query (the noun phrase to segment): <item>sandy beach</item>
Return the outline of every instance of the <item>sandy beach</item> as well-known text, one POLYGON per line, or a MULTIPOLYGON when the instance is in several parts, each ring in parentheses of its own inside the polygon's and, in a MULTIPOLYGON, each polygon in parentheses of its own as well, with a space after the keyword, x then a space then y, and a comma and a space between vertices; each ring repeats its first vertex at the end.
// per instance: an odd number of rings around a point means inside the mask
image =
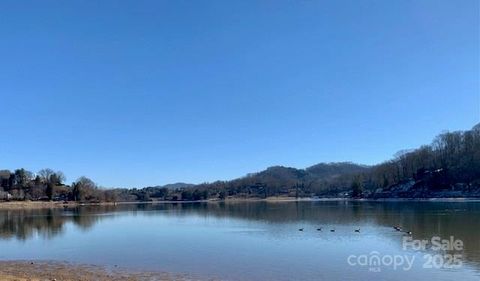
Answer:
POLYGON ((181 201, 148 201, 144 202, 140 201, 124 202, 119 202, 81 203, 71 201, 67 202, 53 201, 0 201, 0 210, 18 210, 39 209, 58 208, 84 206, 107 206, 120 205, 143 204, 152 204, 173 203, 177 204, 188 203, 218 203, 222 202, 227 203, 256 202, 262 201, 271 203, 280 202, 321 201, 365 201, 378 202, 389 201, 396 202, 411 201, 426 202, 430 201, 437 202, 462 202, 466 201, 471 202, 475 202, 480 201, 480 198, 471 198, 467 197, 459 198, 396 198, 364 199, 340 198, 303 198, 287 197, 271 196, 273 197, 261 198, 228 198, 224 201, 218 200, 181 201))
MULTIPOLYGON (((4 209, 5 210, 34 209, 57 208, 69 207, 84 206, 110 206, 115 205, 138 204, 151 204, 174 203, 178 204, 181 203, 204 202, 217 203, 223 201, 215 200, 200 200, 198 201, 150 201, 144 202, 140 201, 124 202, 117 202, 115 203, 111 202, 89 203, 81 203, 70 201, 66 202, 56 201, 6 201, 0 202, 0 210, 4 209)), ((314 199, 308 198, 280 197, 269 197, 267 198, 229 198, 222 202, 230 203, 228 202, 248 202, 250 201, 255 202, 259 201, 278 202, 301 201, 310 201, 314 199)))
POLYGON ((111 270, 101 267, 90 265, 76 265, 68 263, 56 262, 19 261, 18 261, 0 261, 0 281, 88 281, 167 281, 176 281, 197 280, 190 277, 179 275, 174 275, 166 273, 158 273, 146 272, 138 273, 119 270, 111 270))
POLYGON ((29 209, 38 209, 53 208, 74 207, 82 205, 113 205, 115 204, 110 202, 94 203, 79 203, 71 201, 67 202, 55 201, 10 201, 6 202, 0 202, 0 210, 4 209, 8 210, 29 209))

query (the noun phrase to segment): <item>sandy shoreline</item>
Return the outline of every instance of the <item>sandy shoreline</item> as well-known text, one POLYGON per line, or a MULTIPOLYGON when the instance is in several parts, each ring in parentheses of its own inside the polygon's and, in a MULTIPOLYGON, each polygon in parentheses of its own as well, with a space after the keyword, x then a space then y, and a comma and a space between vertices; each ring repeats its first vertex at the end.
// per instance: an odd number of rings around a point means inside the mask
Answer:
POLYGON ((120 205, 143 204, 163 204, 168 203, 172 204, 193 203, 230 203, 253 202, 269 202, 273 203, 278 202, 297 202, 332 201, 353 201, 376 202, 480 202, 480 198, 412 198, 394 198, 368 199, 336 198, 305 198, 283 197, 270 197, 266 198, 229 198, 224 201, 216 200, 184 201, 162 201, 130 202, 120 202, 80 203, 71 201, 67 202, 49 201, 12 201, 4 202, 0 201, 0 210, 40 209, 51 208, 59 208, 85 206, 109 206, 120 205))
MULTIPOLYGON (((81 204, 74 202, 70 202, 66 203, 57 201, 53 202, 54 201, 10 201, 8 202, 0 202, 0 210, 3 209, 13 210, 16 209, 36 209, 53 208, 74 207, 86 204, 81 204)), ((99 203, 101 204, 95 203, 97 204, 87 204, 90 205, 113 205, 113 203, 99 203)))
POLYGON ((149 201, 143 202, 139 201, 129 202, 119 202, 81 203, 70 201, 69 202, 53 201, 0 201, 0 210, 5 209, 9 210, 22 209, 34 209, 57 208, 71 207, 84 206, 107 206, 120 205, 143 204, 154 204, 173 203, 177 204, 188 203, 216 203, 223 202, 227 203, 242 202, 255 202, 259 201, 276 202, 305 201, 310 201, 315 199, 307 198, 301 198, 279 197, 270 197, 265 199, 257 198, 246 198, 248 199, 238 198, 228 199, 224 201, 216 200, 185 201, 149 201))
POLYGON ((64 262, 30 261, 0 261, 0 281, 50 281, 54 280, 59 281, 148 281, 175 281, 200 280, 181 275, 176 275, 165 273, 144 272, 138 273, 119 270, 111 270, 102 267, 90 265, 76 265, 64 262))

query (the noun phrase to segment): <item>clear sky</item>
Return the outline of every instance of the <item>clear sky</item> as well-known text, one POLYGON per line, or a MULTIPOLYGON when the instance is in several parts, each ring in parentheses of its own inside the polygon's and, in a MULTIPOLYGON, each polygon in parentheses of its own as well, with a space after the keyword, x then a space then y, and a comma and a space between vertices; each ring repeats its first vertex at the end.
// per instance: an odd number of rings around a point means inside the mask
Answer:
POLYGON ((126 187, 154 185, 180 181, 197 183, 238 177, 276 164, 303 168, 320 162, 345 161, 373 164, 390 158, 399 150, 430 143, 441 130, 467 130, 480 121, 480 89, 479 0, 448 1, 432 0, 325 1, 309 0, 265 1, 140 1, 48 1, 2 0, 0 4, 0 168, 12 169, 22 167, 34 171, 47 167, 65 172, 68 183, 85 174, 101 185, 126 187))

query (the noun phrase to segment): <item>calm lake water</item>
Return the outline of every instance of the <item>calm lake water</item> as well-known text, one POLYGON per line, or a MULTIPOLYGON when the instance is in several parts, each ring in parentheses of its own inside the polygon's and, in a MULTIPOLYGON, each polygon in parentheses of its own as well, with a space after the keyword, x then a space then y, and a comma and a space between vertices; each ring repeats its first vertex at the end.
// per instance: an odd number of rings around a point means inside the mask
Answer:
POLYGON ((184 273, 200 278, 215 278, 227 280, 449 280, 480 280, 480 202, 359 202, 337 201, 271 203, 262 202, 222 203, 145 204, 110 206, 88 206, 64 209, 0 211, 0 260, 34 259, 67 261, 79 263, 122 267, 126 269, 184 273), (445 250, 435 250, 428 246, 418 251, 411 248, 402 249, 402 241, 410 235, 392 229, 396 224, 411 232, 412 239, 430 239, 435 236, 448 239, 452 236, 463 241, 463 249, 445 250), (413 260, 413 265, 406 271, 406 262, 394 269, 388 257, 395 258, 401 264, 400 256, 413 260), (382 258, 380 264, 364 263, 363 256, 374 262, 373 255, 382 258), (454 255, 459 255, 462 265, 458 267, 456 262, 447 262, 454 255))

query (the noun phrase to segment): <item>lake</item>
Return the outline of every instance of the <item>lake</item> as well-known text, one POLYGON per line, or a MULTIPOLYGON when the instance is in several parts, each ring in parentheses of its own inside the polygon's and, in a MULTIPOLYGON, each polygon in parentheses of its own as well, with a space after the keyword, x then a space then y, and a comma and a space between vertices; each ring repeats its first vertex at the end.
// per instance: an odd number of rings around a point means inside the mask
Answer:
POLYGON ((213 203, 135 204, 111 206, 83 206, 74 208, 34 210, 0 210, 0 260, 55 260, 112 267, 116 266, 127 269, 179 273, 202 279, 243 280, 474 280, 480 279, 480 202, 378 202, 344 201, 262 202, 213 203), (454 249, 448 247, 437 249, 431 239, 436 237, 450 241, 461 240, 461 246, 454 249), (423 247, 415 248, 420 240, 431 241, 423 247), (403 231, 396 231, 392 226, 401 226, 403 231), (404 231, 412 231, 411 236, 404 231))

